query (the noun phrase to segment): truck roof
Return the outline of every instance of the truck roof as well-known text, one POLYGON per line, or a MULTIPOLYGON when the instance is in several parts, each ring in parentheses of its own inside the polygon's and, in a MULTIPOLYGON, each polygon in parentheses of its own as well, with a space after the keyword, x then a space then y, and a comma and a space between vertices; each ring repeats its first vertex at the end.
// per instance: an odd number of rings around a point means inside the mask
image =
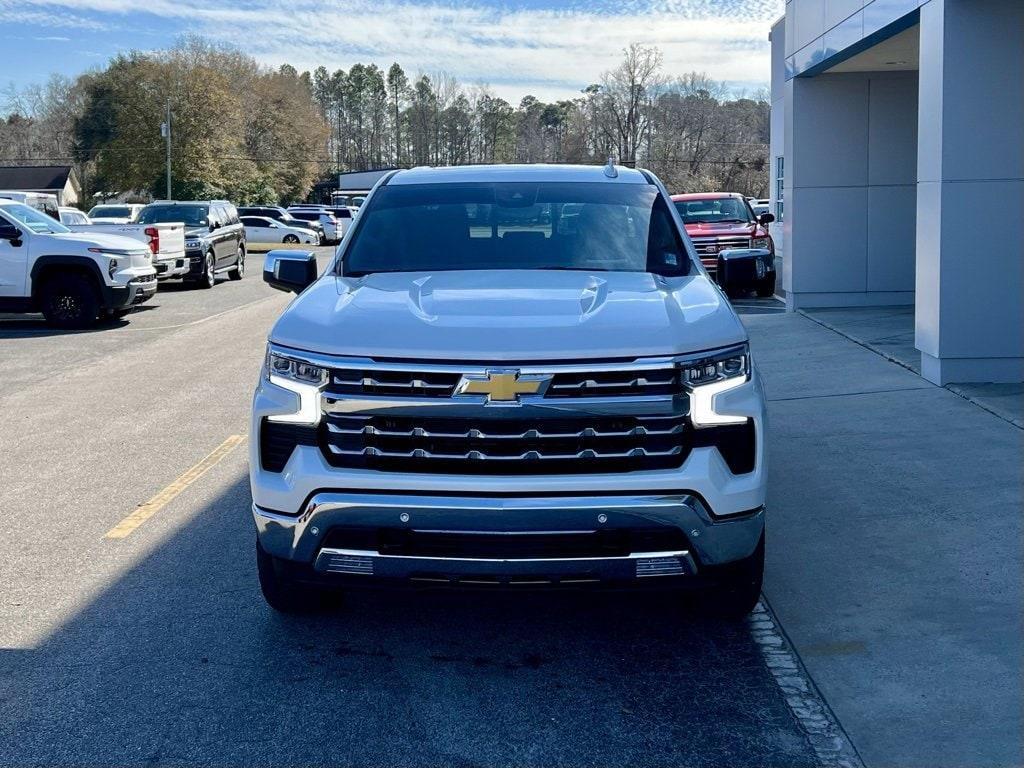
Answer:
POLYGON ((648 179, 642 171, 621 166, 615 166, 617 175, 613 177, 606 176, 604 166, 591 165, 541 164, 484 165, 439 167, 419 167, 399 171, 387 181, 387 185, 399 185, 432 183, 517 182, 587 182, 649 184, 648 179))

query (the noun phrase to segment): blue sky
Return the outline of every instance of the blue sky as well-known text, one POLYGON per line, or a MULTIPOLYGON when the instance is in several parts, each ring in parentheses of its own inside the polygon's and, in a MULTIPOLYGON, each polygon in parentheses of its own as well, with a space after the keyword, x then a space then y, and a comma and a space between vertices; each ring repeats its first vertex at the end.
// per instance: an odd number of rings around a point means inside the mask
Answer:
POLYGON ((594 0, 587 2, 544 0, 345 0, 234 0, 219 4, 212 0, 0 0, 0 84, 20 86, 44 80, 52 71, 70 75, 103 65, 112 54, 129 49, 150 50, 170 45, 181 34, 192 33, 241 47, 267 66, 289 62, 302 71, 322 64, 332 70, 360 61, 385 66, 399 61, 409 74, 447 72, 466 84, 484 84, 514 103, 527 92, 544 99, 571 97, 618 61, 623 47, 634 41, 658 46, 664 53, 667 74, 701 71, 744 90, 762 87, 768 81, 768 28, 782 12, 785 0, 594 0))

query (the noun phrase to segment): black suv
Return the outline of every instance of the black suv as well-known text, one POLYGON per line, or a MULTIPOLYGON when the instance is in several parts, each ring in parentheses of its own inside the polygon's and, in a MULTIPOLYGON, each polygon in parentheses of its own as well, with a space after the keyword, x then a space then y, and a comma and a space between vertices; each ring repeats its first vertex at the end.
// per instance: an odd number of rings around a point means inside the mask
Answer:
POLYGON ((183 279, 205 288, 213 288, 217 275, 226 272, 231 280, 240 280, 244 276, 246 251, 245 230, 239 219, 238 211, 231 202, 220 200, 206 201, 162 201, 149 204, 139 214, 136 223, 145 224, 172 222, 185 222, 185 248, 190 268, 183 279))

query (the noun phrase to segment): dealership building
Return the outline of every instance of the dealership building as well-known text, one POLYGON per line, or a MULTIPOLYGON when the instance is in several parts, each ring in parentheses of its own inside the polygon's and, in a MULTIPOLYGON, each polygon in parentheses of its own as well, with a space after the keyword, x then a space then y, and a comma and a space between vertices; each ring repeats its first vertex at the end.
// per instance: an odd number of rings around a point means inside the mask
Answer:
POLYGON ((913 305, 921 374, 931 382, 1024 382, 1024 0, 787 0, 784 17, 772 27, 772 203, 781 237, 783 287, 788 308, 913 305))

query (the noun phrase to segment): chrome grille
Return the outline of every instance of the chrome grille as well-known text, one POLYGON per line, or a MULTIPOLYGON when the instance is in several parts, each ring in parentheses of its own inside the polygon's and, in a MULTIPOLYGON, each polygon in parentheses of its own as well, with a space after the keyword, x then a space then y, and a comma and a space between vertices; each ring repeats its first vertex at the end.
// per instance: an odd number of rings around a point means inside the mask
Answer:
POLYGON ((682 463, 689 451, 685 415, 610 417, 582 413, 571 418, 495 418, 401 417, 365 415, 326 414, 322 434, 326 458, 335 466, 362 467, 405 472, 506 473, 577 473, 623 471, 674 467, 682 463))
POLYGON ((332 371, 329 390, 329 394, 349 395, 356 394, 386 396, 435 397, 446 398, 451 396, 460 378, 459 373, 453 373, 377 370, 339 369, 332 371))
POLYGON ((692 237, 691 239, 698 255, 707 270, 713 272, 717 270, 717 258, 719 250, 737 248, 749 248, 751 240, 748 236, 728 236, 726 237, 692 237))
POLYGON ((630 395, 670 395, 679 390, 678 371, 673 368, 638 371, 613 371, 570 373, 560 373, 555 375, 547 392, 547 397, 623 396, 630 395))

